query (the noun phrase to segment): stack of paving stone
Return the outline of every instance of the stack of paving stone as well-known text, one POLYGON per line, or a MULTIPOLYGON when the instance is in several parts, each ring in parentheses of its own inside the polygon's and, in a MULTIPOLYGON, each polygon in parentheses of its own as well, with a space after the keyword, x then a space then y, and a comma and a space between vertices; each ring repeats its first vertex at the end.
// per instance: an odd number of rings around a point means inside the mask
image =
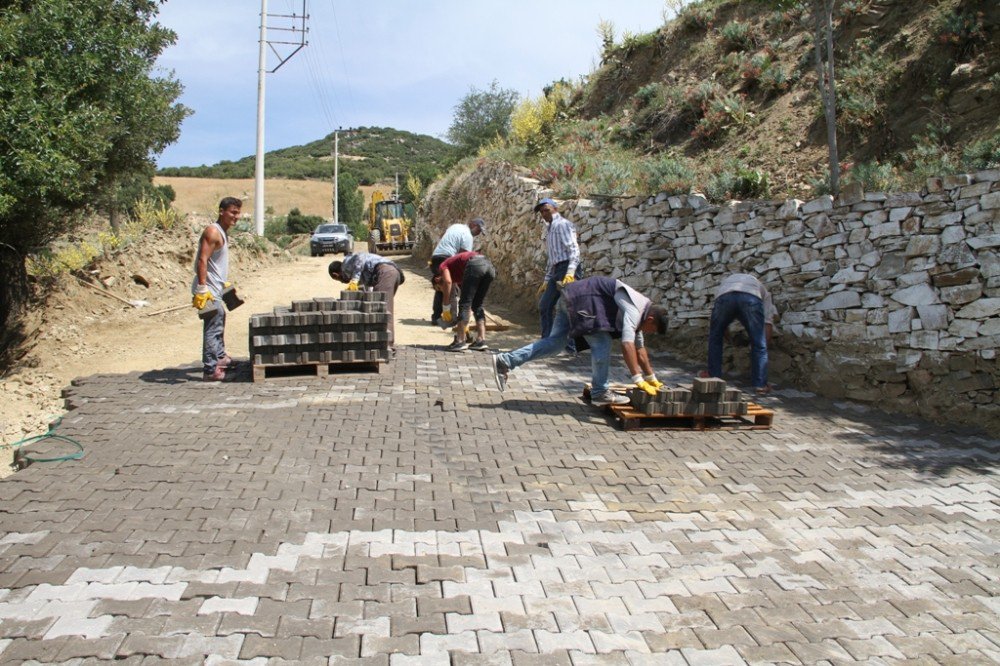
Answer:
POLYGON ((654 397, 639 388, 630 389, 629 394, 633 408, 647 415, 668 416, 711 416, 744 415, 748 413, 748 401, 739 389, 728 388, 724 380, 713 378, 696 378, 690 387, 683 386, 674 388, 661 387, 654 397))
POLYGON ((389 361, 388 315, 385 310, 385 294, 381 292, 343 291, 339 299, 323 298, 293 302, 290 307, 276 307, 272 313, 251 315, 249 329, 250 356, 255 366, 290 365, 389 361))

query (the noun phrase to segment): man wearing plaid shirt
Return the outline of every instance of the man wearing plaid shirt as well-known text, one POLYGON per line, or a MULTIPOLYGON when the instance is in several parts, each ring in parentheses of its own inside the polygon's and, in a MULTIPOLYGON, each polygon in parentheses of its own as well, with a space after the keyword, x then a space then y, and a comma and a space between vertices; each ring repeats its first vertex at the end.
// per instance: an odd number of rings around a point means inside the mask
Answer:
MULTIPOLYGON (((580 253, 574 225, 558 213, 556 202, 550 198, 542 198, 533 209, 540 214, 547 226, 545 237, 547 256, 546 272, 542 284, 539 289, 540 296, 539 303, 541 330, 541 337, 546 338, 550 334, 554 319, 554 308, 560 297, 560 288, 583 277, 583 271, 580 262, 580 253)), ((575 353, 575 346, 571 340, 565 350, 570 353, 575 353)))

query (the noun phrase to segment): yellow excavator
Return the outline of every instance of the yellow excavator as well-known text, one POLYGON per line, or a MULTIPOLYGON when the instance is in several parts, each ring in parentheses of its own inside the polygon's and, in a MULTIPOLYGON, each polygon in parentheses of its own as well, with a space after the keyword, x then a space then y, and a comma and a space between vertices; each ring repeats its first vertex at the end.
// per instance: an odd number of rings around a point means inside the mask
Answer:
POLYGON ((372 194, 368 212, 369 221, 368 251, 385 256, 390 255, 409 254, 415 242, 411 236, 412 222, 406 215, 405 203, 395 198, 387 199, 380 190, 375 190, 372 194))

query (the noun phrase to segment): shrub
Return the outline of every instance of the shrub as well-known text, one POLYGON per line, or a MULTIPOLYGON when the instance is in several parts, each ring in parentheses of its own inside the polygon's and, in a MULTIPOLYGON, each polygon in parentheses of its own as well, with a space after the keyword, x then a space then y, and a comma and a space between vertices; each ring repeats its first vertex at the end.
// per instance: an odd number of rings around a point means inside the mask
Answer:
MULTIPOLYGON (((853 50, 847 63, 840 69, 837 82, 838 123, 846 133, 856 136, 863 136, 874 126, 884 111, 885 105, 884 98, 890 83, 899 71, 899 65, 886 56, 874 52, 869 41, 859 40, 853 50)), ((817 100, 817 115, 821 117, 823 112, 821 102, 817 100)))
POLYGON ((555 102, 543 96, 537 99, 525 98, 520 102, 511 115, 511 137, 514 143, 524 146, 529 155, 539 153, 550 145, 552 140, 552 131, 557 109, 555 102))
POLYGON ((775 64, 763 72, 760 77, 759 84, 762 90, 771 95, 780 93, 786 91, 790 87, 792 82, 785 70, 779 65, 775 64))
POLYGON ((740 199, 765 198, 769 192, 769 176, 764 172, 751 168, 739 162, 730 161, 723 170, 712 175, 706 188, 706 196, 713 201, 722 201, 735 198, 740 199))
POLYGON ((860 183, 866 191, 877 192, 895 191, 902 188, 902 181, 895 167, 890 164, 871 161, 856 164, 845 172, 844 177, 844 183, 860 183))
POLYGON ((754 29, 750 24, 739 21, 729 21, 719 32, 724 48, 729 51, 743 51, 750 50, 756 46, 758 42, 758 37, 754 29))
POLYGON ((939 42, 950 47, 961 60, 969 56, 977 49, 980 42, 986 42, 986 32, 983 12, 964 12, 954 9, 938 18, 934 26, 939 42))
POLYGON ((322 216, 310 215, 303 215, 298 208, 292 208, 289 212, 285 220, 286 228, 289 234, 308 234, 317 226, 325 221, 322 216))
POLYGON ((632 168, 628 163, 608 160, 604 160, 597 163, 593 176, 593 184, 589 195, 596 197, 606 197, 623 196, 629 192, 630 186, 634 184, 635 178, 632 168))
POLYGON ((692 133, 695 138, 712 141, 732 129, 746 127, 755 119, 755 115, 749 109, 743 96, 735 95, 727 95, 710 100, 706 105, 703 117, 699 120, 692 133))
POLYGON ((1000 131, 990 137, 970 144, 962 152, 961 161, 963 168, 970 170, 1000 169, 1000 131))
POLYGON ((699 3, 694 3, 686 6, 679 14, 678 18, 682 26, 686 29, 693 31, 704 31, 712 28, 714 17, 714 10, 699 3))
POLYGON ((658 157, 647 159, 640 164, 641 191, 650 193, 655 192, 666 192, 670 194, 685 193, 689 192, 695 180, 695 174, 683 159, 670 155, 663 155, 658 157))

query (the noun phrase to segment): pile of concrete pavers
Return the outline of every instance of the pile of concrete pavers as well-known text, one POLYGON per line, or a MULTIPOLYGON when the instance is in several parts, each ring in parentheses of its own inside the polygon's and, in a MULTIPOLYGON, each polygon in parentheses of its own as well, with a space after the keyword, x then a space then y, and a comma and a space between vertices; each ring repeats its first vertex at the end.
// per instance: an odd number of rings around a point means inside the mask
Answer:
POLYGON ((647 415, 674 416, 715 416, 744 415, 748 413, 749 402, 739 389, 729 388, 724 380, 715 378, 696 378, 691 386, 680 386, 673 388, 661 387, 655 396, 637 388, 629 389, 630 404, 634 409, 647 415))
POLYGON ((339 298, 316 298, 306 301, 293 301, 290 307, 277 306, 272 313, 251 315, 249 329, 249 345, 251 361, 256 366, 291 365, 333 363, 376 362, 389 360, 389 315, 385 310, 385 294, 381 292, 343 291, 339 298))

